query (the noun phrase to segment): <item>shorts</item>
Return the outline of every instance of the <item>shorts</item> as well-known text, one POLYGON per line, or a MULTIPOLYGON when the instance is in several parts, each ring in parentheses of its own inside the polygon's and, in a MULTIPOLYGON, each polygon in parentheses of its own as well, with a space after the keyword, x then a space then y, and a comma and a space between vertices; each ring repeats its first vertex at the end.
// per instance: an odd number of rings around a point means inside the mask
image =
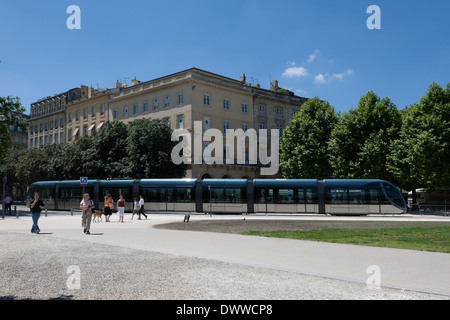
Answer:
POLYGON ((125 208, 126 207, 118 207, 118 212, 119 216, 124 216, 125 208))

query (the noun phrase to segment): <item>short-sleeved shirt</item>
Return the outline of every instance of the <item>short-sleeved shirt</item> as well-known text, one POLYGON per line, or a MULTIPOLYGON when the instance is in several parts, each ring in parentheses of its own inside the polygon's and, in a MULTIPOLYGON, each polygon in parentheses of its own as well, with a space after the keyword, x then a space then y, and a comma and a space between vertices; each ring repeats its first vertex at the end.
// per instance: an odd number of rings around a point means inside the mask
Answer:
MULTIPOLYGON (((29 208, 31 209, 31 213, 41 213, 42 209, 39 207, 44 206, 45 206, 42 200, 40 198, 36 203, 34 207, 33 208, 29 208)), ((34 203, 34 200, 33 201, 34 203)))

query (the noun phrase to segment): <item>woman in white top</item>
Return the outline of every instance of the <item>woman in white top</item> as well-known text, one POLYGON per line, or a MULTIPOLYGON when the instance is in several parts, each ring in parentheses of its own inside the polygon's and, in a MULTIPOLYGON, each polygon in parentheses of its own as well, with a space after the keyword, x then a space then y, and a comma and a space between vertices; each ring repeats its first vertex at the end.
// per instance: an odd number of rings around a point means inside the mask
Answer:
POLYGON ((93 212, 95 206, 93 201, 89 199, 91 198, 90 197, 87 193, 83 195, 83 199, 80 203, 80 207, 83 211, 82 216, 82 226, 84 229, 84 233, 86 234, 90 234, 90 231, 89 233, 92 217, 92 210, 93 212))

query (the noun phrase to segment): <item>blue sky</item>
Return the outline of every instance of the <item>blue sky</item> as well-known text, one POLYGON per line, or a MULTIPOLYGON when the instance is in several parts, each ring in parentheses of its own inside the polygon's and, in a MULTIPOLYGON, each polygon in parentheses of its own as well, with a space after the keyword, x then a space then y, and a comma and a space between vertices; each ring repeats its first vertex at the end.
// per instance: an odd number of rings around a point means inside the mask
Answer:
POLYGON ((245 72, 248 82, 260 83, 263 88, 269 88, 270 81, 279 80, 279 85, 305 97, 318 97, 329 102, 340 112, 356 106, 359 98, 370 89, 382 97, 388 96, 400 109, 417 102, 433 81, 445 86, 450 80, 450 2, 445 0, 388 1, 384 0, 296 1, 282 0, 231 0, 151 1, 145 0, 125 1, 45 0, 37 1, 0 1, 0 96, 12 95, 19 96, 26 109, 34 101, 84 84, 102 88, 113 87, 116 80, 128 78, 128 84, 134 78, 145 81, 194 67, 237 79, 245 72), (70 5, 78 5, 81 10, 81 30, 70 30, 65 26, 69 15, 65 12, 70 5), (381 30, 369 30, 365 24, 370 15, 365 12, 370 5, 378 5, 381 10, 381 30))

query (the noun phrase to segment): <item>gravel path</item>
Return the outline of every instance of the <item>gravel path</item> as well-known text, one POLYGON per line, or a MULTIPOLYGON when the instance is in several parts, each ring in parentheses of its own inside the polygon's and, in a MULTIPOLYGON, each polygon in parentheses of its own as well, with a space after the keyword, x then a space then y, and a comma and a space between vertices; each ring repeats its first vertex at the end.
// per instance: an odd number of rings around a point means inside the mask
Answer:
MULTIPOLYGON (((376 299, 400 300, 411 299, 449 299, 443 296, 384 288, 380 289, 369 289, 363 284, 275 270, 240 265, 199 258, 173 255, 116 246, 103 245, 39 235, 0 232, 0 299, 6 300, 19 299, 32 299, 117 300, 155 300, 159 299, 174 300, 283 300, 376 299), (76 274, 67 273, 72 265, 80 269, 80 289, 68 289, 68 278, 76 278, 76 274)), ((69 281, 69 285, 77 284, 69 281)))

